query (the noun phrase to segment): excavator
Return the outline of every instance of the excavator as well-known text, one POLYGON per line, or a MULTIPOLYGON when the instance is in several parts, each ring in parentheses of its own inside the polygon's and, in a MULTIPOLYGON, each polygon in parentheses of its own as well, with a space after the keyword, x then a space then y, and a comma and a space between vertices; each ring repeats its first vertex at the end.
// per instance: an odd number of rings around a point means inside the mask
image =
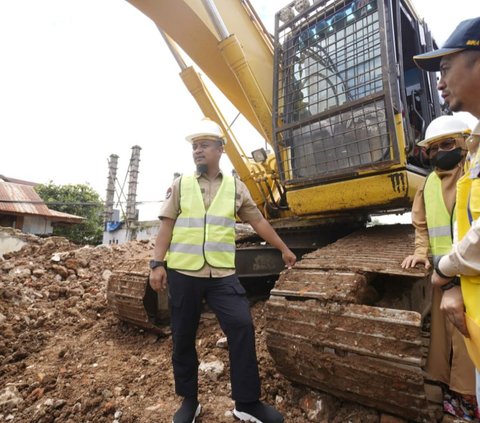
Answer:
MULTIPOLYGON (((428 172, 428 161, 417 145, 430 121, 442 114, 434 73, 419 72, 411 57, 436 47, 427 25, 417 14, 410 0, 295 0, 275 14, 275 33, 268 33, 249 0, 127 0, 155 23, 179 66, 182 80, 204 114, 221 125, 227 137, 226 152, 239 178, 246 184, 259 208, 289 246, 301 257, 292 269, 283 270, 281 260, 272 248, 257 244, 249 236, 238 240, 237 267, 240 278, 259 278, 274 275, 276 280, 266 305, 267 346, 279 371, 293 382, 418 422, 435 420, 439 410, 439 387, 428 379, 423 369, 429 344, 429 313, 432 294, 425 269, 401 269, 400 261, 413 250, 414 234, 410 225, 375 225, 375 216, 410 211, 414 195, 428 172), (268 143, 247 156, 201 75, 205 75, 268 143)), ((114 273, 108 284, 108 301, 119 318, 150 329, 168 313, 167 299, 157 300, 148 295, 147 257, 136 258, 114 273)))

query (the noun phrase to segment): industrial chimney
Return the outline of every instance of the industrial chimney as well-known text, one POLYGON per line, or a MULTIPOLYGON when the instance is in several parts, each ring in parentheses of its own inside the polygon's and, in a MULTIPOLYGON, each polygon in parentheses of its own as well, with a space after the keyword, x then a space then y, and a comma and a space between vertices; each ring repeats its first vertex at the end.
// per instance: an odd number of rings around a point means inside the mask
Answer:
POLYGON ((118 158, 119 156, 115 154, 111 154, 108 162, 109 168, 108 178, 107 185, 105 206, 104 213, 104 220, 105 224, 110 221, 113 221, 113 210, 115 190, 115 184, 118 166, 118 158))
POLYGON ((127 200, 126 213, 126 219, 128 223, 139 219, 136 213, 136 193, 138 181, 139 166, 140 158, 140 153, 141 147, 137 145, 132 147, 132 153, 130 161, 129 170, 129 180, 127 200))

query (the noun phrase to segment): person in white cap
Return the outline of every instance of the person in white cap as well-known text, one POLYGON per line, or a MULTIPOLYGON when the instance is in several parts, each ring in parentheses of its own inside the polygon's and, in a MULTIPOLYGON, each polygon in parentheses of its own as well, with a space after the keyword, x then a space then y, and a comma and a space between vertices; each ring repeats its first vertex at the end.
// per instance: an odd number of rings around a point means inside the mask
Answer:
POLYGON ((225 138, 221 127, 211 120, 203 119, 198 128, 186 138, 192 145, 194 162, 198 170, 192 175, 183 175, 175 180, 160 211, 161 226, 156 240, 153 259, 151 263, 150 286, 157 291, 168 288, 171 311, 173 350, 172 358, 176 393, 183 397, 182 404, 173 417, 173 423, 193 423, 201 410, 198 398, 198 363, 195 340, 204 299, 216 315, 228 341, 232 397, 235 401, 234 415, 241 420, 262 423, 283 423, 283 417, 275 408, 260 401, 260 383, 255 346, 255 334, 246 293, 235 273, 235 224, 236 218, 249 223, 262 238, 281 251, 286 267, 292 267, 296 260, 294 253, 288 248, 257 208, 241 179, 223 173, 218 165, 224 149, 225 138))
MULTIPOLYGON (((428 257, 429 251, 435 264, 443 255, 449 253, 452 247, 453 233, 453 224, 455 216, 456 183, 463 174, 463 166, 467 151, 465 141, 471 131, 467 123, 455 116, 441 116, 430 123, 425 132, 425 139, 418 143, 419 147, 425 148, 433 169, 426 179, 424 186, 417 191, 412 208, 412 223, 415 228, 415 253, 406 257, 402 264, 403 268, 415 267, 419 263, 429 269, 431 265, 428 257)), ((450 284, 444 290, 434 286, 431 313, 431 331, 429 351, 426 366, 427 372, 432 379, 443 383, 444 398, 443 405, 444 411, 450 414, 467 418, 474 418, 476 405, 475 396, 475 369, 469 357, 461 334, 446 317, 440 308, 442 301, 462 300, 459 278, 455 284, 450 284)))
MULTIPOLYGON (((442 304, 442 308, 451 322, 455 325, 464 336, 468 352, 476 368, 477 392, 477 402, 480 402, 480 153, 478 146, 480 139, 480 120, 467 143, 469 151, 468 164, 465 174, 457 183, 457 197, 456 206, 457 228, 455 241, 451 252, 440 259, 432 276, 432 283, 437 286, 447 286, 456 276, 460 276, 463 304, 456 302, 442 304)), ((480 119, 480 17, 462 21, 440 49, 414 57, 417 66, 431 72, 440 71, 439 89, 443 98, 452 111, 465 111, 480 119)))

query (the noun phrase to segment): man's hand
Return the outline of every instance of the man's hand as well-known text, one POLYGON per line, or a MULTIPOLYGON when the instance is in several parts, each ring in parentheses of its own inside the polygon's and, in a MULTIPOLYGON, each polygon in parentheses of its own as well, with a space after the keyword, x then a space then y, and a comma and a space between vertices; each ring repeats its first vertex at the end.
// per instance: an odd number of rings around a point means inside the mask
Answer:
POLYGON ((419 256, 417 255, 410 255, 405 258, 401 264, 401 267, 405 269, 408 268, 412 268, 416 266, 418 264, 422 264, 427 270, 430 269, 431 265, 428 259, 429 258, 419 256))
POLYGON ((289 269, 295 264, 297 259, 296 258, 295 254, 289 249, 287 248, 286 250, 282 251, 282 258, 285 264, 285 267, 289 269))
POLYGON ((450 321, 459 331, 464 337, 469 337, 468 330, 466 324, 465 316, 464 311, 464 304, 461 289, 459 286, 456 286, 443 292, 440 308, 445 314, 450 321))
POLYGON ((431 281, 434 286, 439 287, 440 287, 446 284, 451 281, 454 277, 447 278, 441 277, 435 270, 432 275, 431 281))
POLYGON ((167 276, 166 269, 162 266, 161 266, 154 269, 150 272, 149 281, 151 287, 154 291, 159 292, 160 292, 166 289, 167 285, 167 276))

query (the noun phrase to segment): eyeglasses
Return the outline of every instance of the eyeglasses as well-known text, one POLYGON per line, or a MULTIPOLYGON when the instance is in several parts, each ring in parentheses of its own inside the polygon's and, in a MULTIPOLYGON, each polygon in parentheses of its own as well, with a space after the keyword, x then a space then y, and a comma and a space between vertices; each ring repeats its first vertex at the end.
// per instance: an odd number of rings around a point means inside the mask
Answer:
POLYGON ((433 155, 437 154, 439 150, 448 151, 452 150, 457 147, 456 139, 452 138, 450 138, 442 141, 433 145, 428 149, 428 153, 429 155, 433 155))

